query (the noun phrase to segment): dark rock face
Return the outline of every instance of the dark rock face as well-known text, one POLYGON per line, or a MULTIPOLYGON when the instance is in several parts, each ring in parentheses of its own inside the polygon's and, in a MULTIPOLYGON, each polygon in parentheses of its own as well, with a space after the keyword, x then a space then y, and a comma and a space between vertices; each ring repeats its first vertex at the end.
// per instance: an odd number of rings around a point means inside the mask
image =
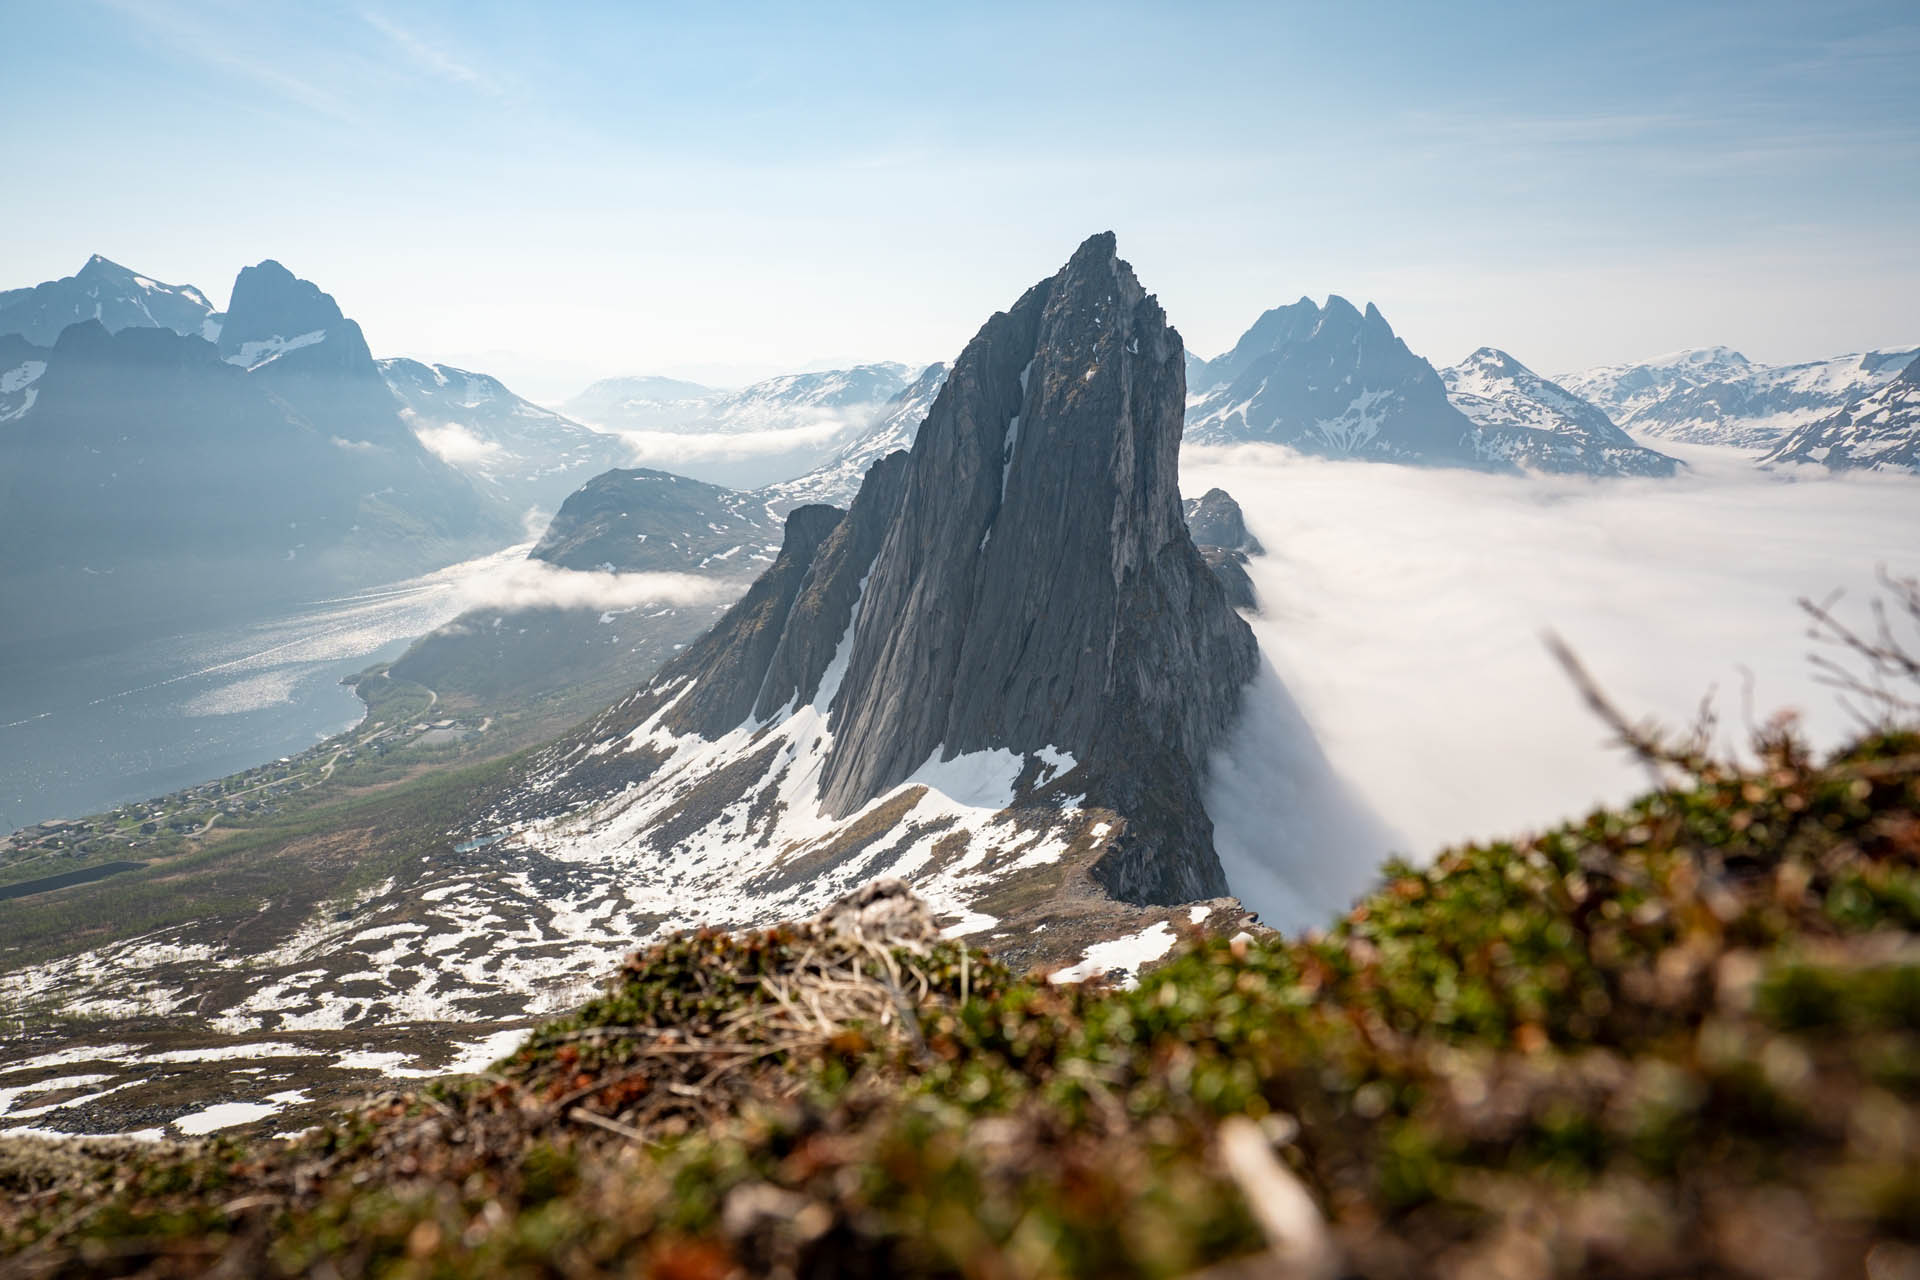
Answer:
POLYGON ((788 616, 808 578, 822 545, 843 521, 843 512, 820 504, 798 508, 788 516, 782 548, 774 563, 706 635, 662 671, 657 683, 664 686, 691 678, 691 688, 670 713, 667 723, 677 732, 715 738, 748 720, 782 639, 788 616))
POLYGON ((1230 352, 1207 365, 1207 379, 1215 385, 1187 412, 1188 437, 1198 444, 1269 442, 1324 456, 1365 458, 1412 463, 1506 469, 1504 461, 1485 458, 1475 447, 1475 427, 1450 401, 1434 367, 1406 347, 1372 303, 1362 313, 1341 297, 1331 296, 1323 309, 1307 299, 1263 314, 1230 352))
POLYGON ((28 288, 0 291, 0 335, 14 334, 37 346, 51 347, 68 325, 97 320, 109 333, 137 327, 162 327, 183 335, 200 335, 213 313, 213 306, 197 288, 160 283, 95 254, 75 275, 28 288))
POLYGON ((1237 609, 1257 612, 1259 608, 1257 595, 1247 568, 1249 557, 1247 552, 1213 546, 1199 546, 1200 554, 1226 592, 1229 602, 1237 609))
POLYGON ((1246 528, 1243 513, 1237 502, 1224 490, 1215 487, 1197 499, 1187 499, 1184 504, 1185 519, 1191 536, 1197 545, 1244 552, 1251 555, 1263 554, 1264 549, 1246 528))
MULTIPOLYGON (((247 344, 289 340, 314 332, 331 334, 349 323, 333 298, 310 282, 298 278, 280 263, 270 259, 239 271, 218 340, 221 358, 232 360, 247 344)), ((355 324, 352 333, 363 351, 366 345, 355 324)))
POLYGON ((1896 378, 1876 391, 1860 396, 1834 414, 1795 430, 1763 459, 1763 463, 1797 463, 1821 465, 1833 470, 1868 470, 1920 472, 1920 355, 1911 360, 1896 378))
MULTIPOLYGON (((1015 803, 1046 812, 1076 796, 1125 820, 1089 869, 1112 896, 1135 902, 1186 902, 1227 893, 1199 791, 1209 750, 1223 737, 1258 662, 1254 638, 1187 532, 1176 483, 1186 360, 1181 340, 1104 234, 1083 243, 1066 267, 987 322, 957 359, 908 453, 892 453, 871 467, 848 512, 806 505, 790 514, 780 558, 709 634, 661 670, 652 683, 550 754, 538 803, 569 805, 649 777, 661 759, 649 751, 609 752, 603 748, 660 713, 665 727, 715 740, 745 726, 770 726, 805 702, 826 711, 817 796, 826 814, 845 819, 932 761, 991 750, 1026 756, 1032 782, 1017 785, 1015 803), (1072 756, 1074 767, 1040 780, 1036 759, 1054 751, 1072 756)), ((716 814, 785 766, 744 753, 695 789, 716 814)))

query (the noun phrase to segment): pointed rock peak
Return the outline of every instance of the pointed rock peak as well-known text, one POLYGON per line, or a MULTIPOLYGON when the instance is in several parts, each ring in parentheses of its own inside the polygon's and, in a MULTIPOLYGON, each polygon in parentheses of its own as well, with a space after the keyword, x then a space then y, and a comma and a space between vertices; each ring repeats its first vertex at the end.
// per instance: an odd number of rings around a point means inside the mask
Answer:
POLYGON ((1463 364, 1510 375, 1531 372, 1525 366, 1509 353, 1503 350, 1489 346, 1482 346, 1474 351, 1463 364))
POLYGON ((1067 266, 1068 270, 1094 263, 1111 263, 1117 259, 1117 236, 1110 230, 1091 235, 1076 249, 1067 266))
POLYGON ((335 300, 309 281, 297 277, 277 261, 270 259, 243 269, 236 278, 227 314, 219 335, 219 347, 223 355, 231 357, 250 344, 291 342, 317 334, 324 337, 329 330, 341 327, 347 322, 335 300))
POLYGON ((85 277, 107 275, 127 276, 132 274, 129 269, 97 253, 90 256, 77 275, 85 277))
POLYGON ((1342 295, 1330 294, 1320 316, 1320 325, 1339 331, 1356 329, 1363 324, 1364 318, 1359 310, 1342 295))

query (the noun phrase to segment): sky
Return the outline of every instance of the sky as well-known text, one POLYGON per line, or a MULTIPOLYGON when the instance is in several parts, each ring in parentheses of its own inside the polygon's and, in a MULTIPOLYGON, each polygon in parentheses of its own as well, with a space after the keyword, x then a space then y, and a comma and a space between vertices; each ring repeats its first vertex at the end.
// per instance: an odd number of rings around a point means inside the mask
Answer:
POLYGON ((0 211, 6 288, 71 274, 94 252, 223 301, 239 267, 272 256, 334 294, 377 352, 477 366, 548 402, 612 373, 661 373, 728 385, 779 371, 878 359, 943 360, 1093 231, 1109 229, 1195 351, 1217 354, 1265 308, 1328 292, 1377 303, 1413 349, 1444 365, 1490 343, 1548 374, 1713 343, 1779 362, 1920 340, 1920 7, 1888 3, 1422 4, 526 5, 482 2, 265 5, 227 0, 1 0, 0 110, 10 122, 10 194, 0 211))

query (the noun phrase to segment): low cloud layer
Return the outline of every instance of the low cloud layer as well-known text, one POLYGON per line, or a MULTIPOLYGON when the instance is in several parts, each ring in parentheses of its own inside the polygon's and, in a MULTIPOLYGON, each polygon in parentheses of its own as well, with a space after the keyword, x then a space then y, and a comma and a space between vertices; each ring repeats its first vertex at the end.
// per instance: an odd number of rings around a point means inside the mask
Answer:
POLYGON ((483 461, 502 450, 502 445, 483 439, 461 424, 448 423, 439 426, 414 428, 414 434, 423 446, 449 464, 459 466, 483 461))
POLYGON ((541 608, 560 609, 620 609, 652 604, 687 605, 714 603, 738 596, 742 583, 689 574, 667 572, 619 573, 562 569, 543 561, 521 559, 494 566, 458 580, 455 594, 463 611, 485 609, 509 611, 541 608))
POLYGON ((1427 859, 1448 843, 1541 827, 1641 790, 1645 776, 1612 748, 1540 641, 1549 628, 1563 636, 1625 711, 1681 727, 1715 688, 1728 743, 1743 737, 1743 672, 1751 672, 1755 714, 1795 708, 1818 743, 1835 745, 1854 724, 1808 666, 1806 626, 1794 600, 1846 588, 1842 615, 1863 618, 1877 566, 1920 573, 1920 482, 1910 477, 1777 478, 1719 454, 1690 455, 1691 472, 1675 480, 1540 480, 1301 458, 1267 446, 1185 452, 1182 489, 1193 495, 1217 484, 1235 495, 1268 552, 1250 567, 1266 613, 1254 626, 1289 707, 1256 684, 1238 747, 1269 763, 1284 759, 1303 785, 1256 777, 1264 767, 1244 763, 1219 771, 1210 798, 1231 880, 1270 920, 1294 922, 1303 902, 1324 920, 1390 851, 1427 859), (1361 811, 1330 802, 1316 784, 1322 752, 1328 785, 1348 785, 1361 811))
POLYGON ((865 407, 799 421, 796 425, 748 430, 611 430, 631 449, 635 465, 670 471, 712 483, 748 488, 795 478, 826 461, 869 426, 873 409, 865 407))

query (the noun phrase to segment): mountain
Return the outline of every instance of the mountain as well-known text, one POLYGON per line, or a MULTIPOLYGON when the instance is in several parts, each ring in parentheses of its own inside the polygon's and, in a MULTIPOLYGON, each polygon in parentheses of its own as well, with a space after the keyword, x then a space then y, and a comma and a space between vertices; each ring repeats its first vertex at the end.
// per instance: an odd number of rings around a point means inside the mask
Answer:
POLYGON ((345 537, 354 522, 357 500, 353 459, 257 380, 221 359, 212 344, 162 328, 125 328, 116 334, 92 320, 66 328, 45 356, 27 390, 36 394, 0 435, 0 544, 7 547, 10 569, 31 564, 101 571, 166 555, 215 556, 242 545, 274 558, 345 537))
POLYGON ((788 514, 779 557, 717 625, 636 692, 538 758, 489 819, 529 856, 612 871, 670 916, 698 903, 704 919, 756 918, 832 897, 880 873, 912 874, 918 889, 969 928, 1020 931, 1045 918, 1062 925, 1048 945, 1071 945, 1089 916, 1130 903, 1174 903, 1226 894, 1199 785, 1258 660, 1253 638, 1187 534, 1176 485, 1185 363, 1180 339, 1104 233, 1086 241, 1063 269, 988 321, 957 360, 908 453, 892 453, 872 466, 848 511, 808 504, 788 514))
POLYGON ((827 462, 796 479, 764 486, 761 492, 768 496, 769 509, 781 514, 811 502, 842 506, 851 502, 872 464, 889 453, 910 448, 949 371, 945 362, 931 365, 883 406, 870 427, 827 462))
POLYGON ((1451 402, 1479 427, 1478 447, 1483 456, 1508 462, 1530 472, 1671 476, 1679 465, 1674 459, 1641 446, 1616 426, 1600 408, 1536 374, 1506 352, 1484 346, 1440 374, 1451 402))
POLYGON ((400 515, 405 524, 448 537, 496 536, 515 527, 511 515, 485 499, 461 473, 428 450, 401 416, 403 407, 373 359, 359 325, 343 315, 332 297, 271 259, 239 272, 219 338, 219 353, 229 363, 246 369, 250 378, 277 397, 346 453, 358 454, 366 494, 400 515))
POLYGON ((776 430, 863 418, 904 390, 915 371, 890 361, 844 369, 780 375, 728 392, 672 379, 656 377, 622 377, 597 382, 561 407, 570 416, 610 430, 687 430, 705 432, 740 432, 776 430))
POLYGON ((1916 348, 1879 350, 1790 365, 1758 364, 1724 346, 1680 351, 1641 362, 1603 366, 1558 378, 1563 387, 1597 405, 1620 425, 1641 434, 1683 442, 1722 445, 1752 450, 1770 448, 1796 429, 1832 415, 1857 398, 1892 381, 1920 350, 1916 348))
POLYGON ((1829 416, 1796 429, 1762 460, 1767 463, 1813 463, 1835 470, 1920 471, 1920 356, 1914 357, 1894 380, 1862 395, 1829 416))
POLYGON ((0 338, 0 410, 9 418, 0 434, 0 545, 6 546, 5 587, 35 608, 9 611, 0 639, 79 634, 114 625, 255 610, 258 603, 407 576, 503 545, 518 527, 510 514, 420 444, 358 330, 319 289, 271 262, 240 272, 219 344, 160 326, 130 324, 113 333, 98 319, 67 326, 51 348, 24 347, 19 336, 0 338))
POLYGON ((39 393, 34 384, 44 375, 47 367, 46 352, 20 335, 0 335, 0 424, 17 419, 31 409, 39 393))
POLYGON ((604 707, 703 632, 774 558, 782 532, 759 497, 653 470, 632 469, 599 474, 565 500, 527 559, 556 569, 626 575, 668 572, 709 580, 717 589, 704 596, 666 593, 656 602, 637 592, 627 604, 614 603, 620 582, 570 598, 543 599, 535 592, 521 608, 490 607, 471 611, 416 642, 389 670, 393 677, 426 685, 453 705, 492 708, 554 703, 557 715, 572 708, 570 723, 604 707))
POLYGON ((399 414, 418 440, 441 460, 466 475, 481 492, 518 511, 534 508, 553 510, 588 478, 628 462, 632 451, 620 441, 517 396, 492 376, 441 364, 426 364, 408 359, 378 360, 379 373, 402 406, 399 414))
POLYGON ((658 429, 695 421, 704 416, 707 404, 722 392, 696 383, 656 376, 631 376, 606 379, 594 383, 560 407, 568 417, 612 429, 658 429))
POLYGON ((891 361, 843 369, 776 376, 718 396, 709 403, 705 428, 712 430, 739 431, 779 429, 815 421, 845 420, 850 414, 864 416, 905 390, 914 373, 908 366, 891 361))
MULTIPOLYGON (((907 389, 914 372, 901 364, 879 363, 850 368, 777 376, 734 391, 712 392, 699 399, 654 399, 655 394, 672 391, 653 379, 618 379, 599 384, 566 406, 568 412, 585 421, 625 436, 639 462, 736 489, 783 483, 831 463, 887 414, 889 402, 907 389)), ((841 484, 834 492, 849 496, 851 488, 841 484)))
POLYGON ((1189 399, 1186 430, 1190 443, 1209 445, 1265 441, 1324 456, 1501 469, 1505 464, 1477 449, 1474 424, 1449 402, 1445 387, 1431 365, 1408 349, 1372 304, 1362 313, 1336 294, 1322 308, 1306 298, 1263 314, 1229 352, 1205 364, 1204 382, 1189 399))
POLYGON ((89 320, 97 321, 111 334, 130 327, 166 328, 183 335, 211 336, 219 331, 218 316, 205 295, 194 287, 160 283, 95 254, 75 275, 25 288, 0 291, 0 335, 18 335, 37 346, 51 347, 67 326, 89 320))

